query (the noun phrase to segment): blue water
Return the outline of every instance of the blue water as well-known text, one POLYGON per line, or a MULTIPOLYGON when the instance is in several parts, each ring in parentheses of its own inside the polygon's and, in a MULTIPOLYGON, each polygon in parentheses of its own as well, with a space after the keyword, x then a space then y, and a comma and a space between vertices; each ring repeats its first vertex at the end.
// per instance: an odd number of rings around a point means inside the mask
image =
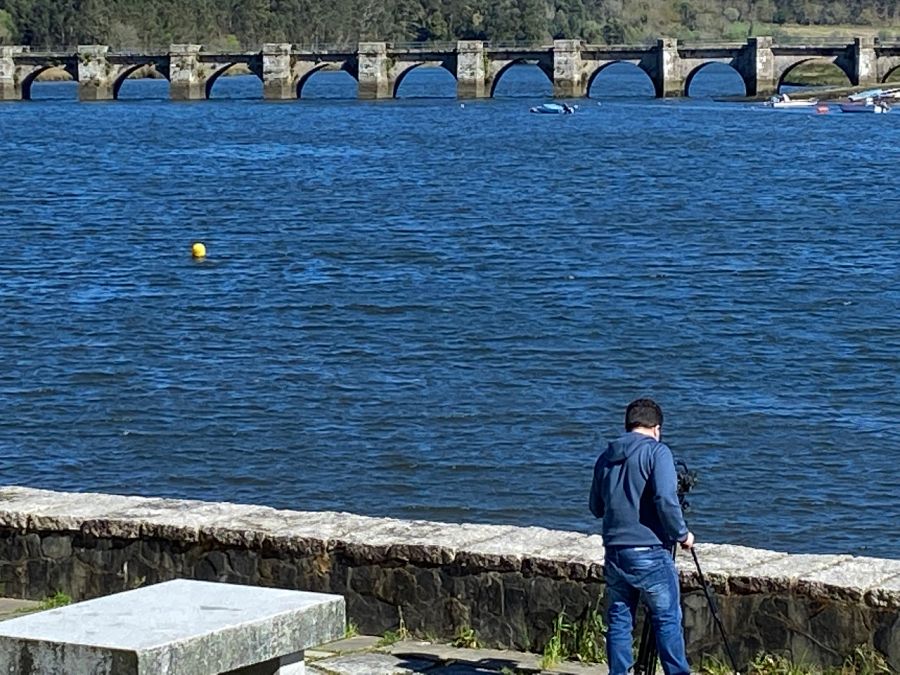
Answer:
POLYGON ((0 482, 50 488, 175 496, 441 520, 528 524, 592 531, 586 501, 593 463, 606 438, 618 434, 627 401, 647 394, 666 410, 665 439, 700 474, 688 518, 699 539, 791 551, 846 552, 900 558, 898 479, 900 460, 900 205, 894 172, 900 158, 900 116, 760 110, 752 105, 713 102, 709 95, 741 93, 733 72, 701 73, 688 101, 656 101, 645 75, 611 68, 572 117, 528 115, 527 108, 547 99, 549 85, 540 73, 522 67, 498 85, 498 99, 459 103, 449 74, 424 70, 408 76, 396 101, 357 102, 354 81, 339 74, 315 75, 300 102, 264 103, 254 77, 221 78, 210 102, 171 104, 165 82, 129 81, 115 104, 78 104, 72 83, 38 83, 34 101, 0 106, 0 364, 0 482), (188 251, 196 239, 207 243, 208 259, 194 263, 188 251))

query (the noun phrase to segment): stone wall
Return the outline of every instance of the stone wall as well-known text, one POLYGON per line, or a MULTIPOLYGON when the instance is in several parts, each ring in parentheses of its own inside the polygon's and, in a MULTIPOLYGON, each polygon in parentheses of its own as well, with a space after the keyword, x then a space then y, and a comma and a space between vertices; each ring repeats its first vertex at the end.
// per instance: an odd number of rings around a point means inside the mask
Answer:
MULTIPOLYGON (((398 625, 401 615, 407 628, 419 635, 450 639, 460 628, 472 627, 484 645, 541 651, 557 615, 564 611, 572 618, 585 617, 603 597, 601 538, 534 527, 456 524, 371 518, 344 513, 280 511, 266 507, 94 494, 72 494, 11 487, 0 489, 0 596, 40 599, 61 590, 79 600, 179 577, 338 593, 346 597, 349 618, 365 633, 379 634, 398 625)), ((718 597, 719 610, 739 660, 746 661, 760 650, 787 653, 807 663, 835 664, 861 644, 881 651, 896 670, 900 668, 900 561, 829 555, 796 555, 725 545, 699 545, 698 558, 718 597)), ((689 655, 725 655, 690 556, 680 555, 689 655)))

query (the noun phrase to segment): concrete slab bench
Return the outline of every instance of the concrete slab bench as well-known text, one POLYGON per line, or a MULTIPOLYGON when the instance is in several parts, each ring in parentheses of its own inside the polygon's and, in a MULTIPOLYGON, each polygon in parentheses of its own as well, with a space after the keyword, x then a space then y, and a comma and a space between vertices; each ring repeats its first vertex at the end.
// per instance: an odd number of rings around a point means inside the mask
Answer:
POLYGON ((345 628, 345 605, 342 596, 179 579, 13 619, 0 623, 0 674, 121 675, 303 675, 305 649, 343 637, 345 628))

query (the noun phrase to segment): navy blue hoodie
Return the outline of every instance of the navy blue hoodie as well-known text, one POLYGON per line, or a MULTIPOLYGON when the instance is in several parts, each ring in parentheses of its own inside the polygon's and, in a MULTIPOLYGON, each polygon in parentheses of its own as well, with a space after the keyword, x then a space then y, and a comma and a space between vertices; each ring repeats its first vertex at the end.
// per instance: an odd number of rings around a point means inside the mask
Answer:
POLYGON ((686 538, 688 531, 677 496, 677 476, 673 456, 669 447, 644 434, 630 431, 608 445, 607 450, 601 454, 595 465, 589 503, 591 512, 598 518, 602 518, 602 537, 606 546, 644 546, 663 545, 667 547, 686 538))

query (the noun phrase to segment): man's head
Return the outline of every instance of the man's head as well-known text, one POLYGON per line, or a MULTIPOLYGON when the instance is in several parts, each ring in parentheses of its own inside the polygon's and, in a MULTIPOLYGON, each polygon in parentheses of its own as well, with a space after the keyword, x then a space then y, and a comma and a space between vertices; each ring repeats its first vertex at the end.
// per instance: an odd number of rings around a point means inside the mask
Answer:
POLYGON ((626 431, 635 431, 652 436, 659 440, 663 418, 662 410, 656 402, 648 398, 633 400, 626 408, 625 421, 626 431))

